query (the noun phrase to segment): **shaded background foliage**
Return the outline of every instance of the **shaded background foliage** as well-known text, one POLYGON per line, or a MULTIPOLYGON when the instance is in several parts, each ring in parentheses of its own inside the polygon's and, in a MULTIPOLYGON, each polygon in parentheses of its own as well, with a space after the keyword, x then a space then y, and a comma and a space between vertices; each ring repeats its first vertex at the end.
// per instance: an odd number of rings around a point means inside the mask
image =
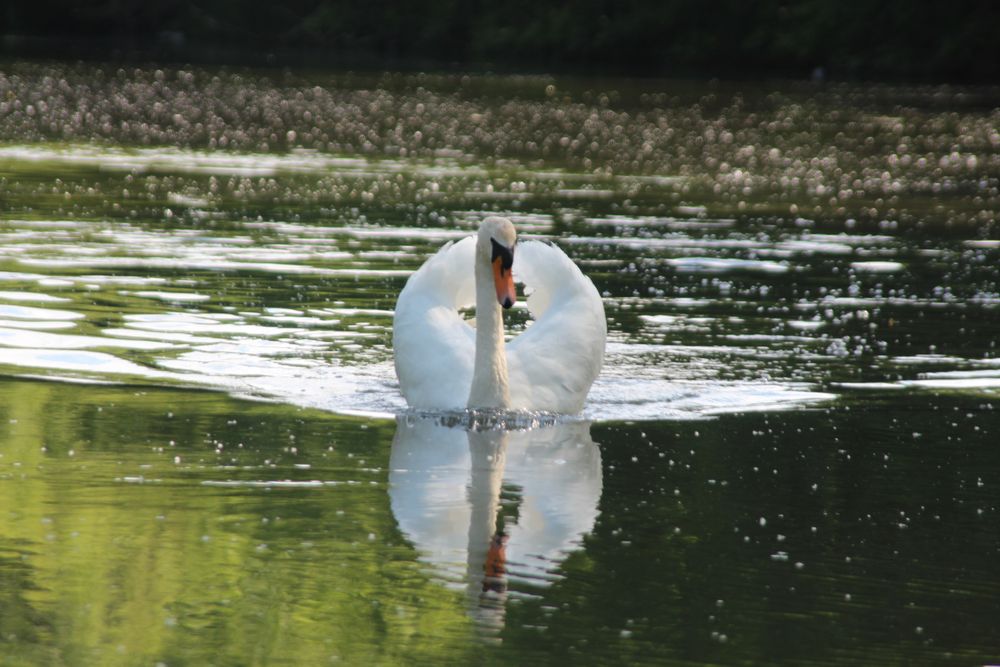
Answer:
POLYGON ((102 0, 93 4, 62 0, 43 3, 13 0, 0 9, 0 51, 8 57, 64 57, 242 63, 246 64, 488 68, 502 70, 551 70, 664 76, 791 77, 823 76, 838 79, 895 79, 968 82, 996 81, 1000 64, 1000 42, 993 35, 1000 22, 1000 5, 983 0, 957 0, 953 2, 786 0, 695 2, 688 0, 570 0, 561 3, 427 0, 404 3, 387 0, 294 0, 256 4, 240 0, 149 0, 102 0))

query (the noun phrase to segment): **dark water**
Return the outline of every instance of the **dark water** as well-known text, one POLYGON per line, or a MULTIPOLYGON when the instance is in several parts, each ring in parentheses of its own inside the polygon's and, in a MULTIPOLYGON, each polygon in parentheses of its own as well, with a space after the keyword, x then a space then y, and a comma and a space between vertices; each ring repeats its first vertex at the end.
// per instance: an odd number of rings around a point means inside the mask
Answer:
MULTIPOLYGON (((4 664, 688 664, 985 664, 1000 661, 998 548, 1000 263, 1000 117, 995 90, 950 88, 810 87, 472 77, 306 75, 19 65, 0 70, 0 490, 0 655, 4 664), (408 274, 445 241, 469 234, 483 214, 512 216, 522 235, 553 239, 589 274, 603 295, 609 319, 608 361, 581 418, 554 420, 535 416, 469 429, 468 416, 406 413, 391 370, 391 308, 408 274)), ((523 328, 527 313, 514 311, 509 326, 523 328)))

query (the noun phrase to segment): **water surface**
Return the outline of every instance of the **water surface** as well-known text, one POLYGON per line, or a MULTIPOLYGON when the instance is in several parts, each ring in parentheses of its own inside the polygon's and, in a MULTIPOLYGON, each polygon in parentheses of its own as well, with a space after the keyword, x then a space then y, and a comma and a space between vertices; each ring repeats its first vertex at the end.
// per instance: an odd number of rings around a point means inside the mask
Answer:
MULTIPOLYGON (((0 654, 11 664, 317 664, 741 663, 985 663, 998 661, 997 513, 1000 298, 1000 159, 995 90, 947 88, 741 86, 514 77, 308 75, 21 65, 0 74, 0 493, 8 494, 0 538, 0 654), (463 415, 420 415, 405 410, 392 370, 391 323, 395 298, 409 274, 444 243, 468 235, 492 213, 511 216, 523 236, 554 241, 591 276, 603 297, 610 327, 606 364, 581 417, 522 416, 504 428, 463 415)), ((512 334, 527 325, 525 309, 508 316, 512 334)))

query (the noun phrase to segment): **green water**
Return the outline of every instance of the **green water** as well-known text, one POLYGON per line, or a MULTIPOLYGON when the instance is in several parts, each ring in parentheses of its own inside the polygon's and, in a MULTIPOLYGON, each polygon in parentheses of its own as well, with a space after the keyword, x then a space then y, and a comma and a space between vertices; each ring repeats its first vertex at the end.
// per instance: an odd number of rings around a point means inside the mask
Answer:
MULTIPOLYGON (((402 533, 393 512, 390 459, 395 423, 229 399, 222 394, 133 387, 90 387, 10 380, 3 383, 2 492, 3 652, 8 664, 316 664, 338 659, 350 663, 701 662, 987 662, 994 656, 997 609, 996 442, 1000 419, 991 404, 938 397, 845 402, 832 409, 725 416, 711 422, 594 423, 589 434, 600 444, 598 517, 574 550, 549 564, 548 578, 510 580, 502 629, 479 618, 484 601, 453 585, 420 558, 420 543, 402 533)), ((546 500, 547 488, 505 487, 508 515, 546 500)), ((471 483, 470 469, 443 463, 436 471, 471 483)), ((459 545, 469 533, 468 522, 455 522, 459 545)), ((467 502, 462 484, 456 484, 454 506, 467 502)))
MULTIPOLYGON (((999 98, 993 90, 864 86, 811 87, 413 75, 362 76, 11 64, 0 76, 0 663, 25 665, 344 664, 986 664, 1000 660, 1000 577, 997 573, 1000 398, 999 98), (522 235, 554 240, 591 276, 605 301, 609 332, 606 364, 581 417, 555 421, 521 416, 505 429, 468 429, 463 416, 407 413, 392 372, 391 309, 407 276, 444 242, 470 234, 484 214, 510 215, 522 235)), ((514 309, 508 326, 519 331, 528 313, 514 309)))

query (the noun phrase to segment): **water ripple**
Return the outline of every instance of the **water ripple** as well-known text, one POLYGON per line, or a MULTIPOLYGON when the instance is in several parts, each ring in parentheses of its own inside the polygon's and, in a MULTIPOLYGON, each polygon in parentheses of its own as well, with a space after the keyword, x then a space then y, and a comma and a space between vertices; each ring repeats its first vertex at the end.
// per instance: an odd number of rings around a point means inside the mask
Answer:
MULTIPOLYGON (((222 154, 183 150, 34 145, 0 147, 0 156, 15 174, 47 165, 74 202, 85 179, 111 199, 93 220, 9 218, 0 222, 0 361, 11 373, 88 381, 178 383, 346 413, 386 416, 405 410, 392 369, 391 324, 395 297, 410 274, 443 243, 469 235, 488 210, 466 206, 471 192, 533 192, 532 199, 502 197, 494 203, 530 237, 555 239, 591 275, 604 296, 610 332, 605 369, 592 391, 585 415, 600 420, 702 419, 721 413, 811 406, 834 400, 841 393, 884 386, 907 390, 996 391, 994 310, 1000 301, 1000 241, 957 234, 945 239, 880 224, 862 229, 854 218, 826 224, 804 218, 712 216, 707 206, 689 201, 666 207, 685 180, 561 172, 513 162, 505 167, 450 158, 365 160, 298 151, 285 154, 222 154), (375 200, 322 209, 325 217, 300 220, 302 208, 283 209, 285 193, 304 198, 319 185, 348 193, 393 189, 385 209, 375 200), (218 195, 221 187, 232 194, 245 187, 270 192, 273 219, 247 215, 247 200, 218 195), (936 336, 943 326, 963 329, 962 343, 936 336)), ((508 315, 514 332, 527 325, 527 312, 521 307, 508 315)))

